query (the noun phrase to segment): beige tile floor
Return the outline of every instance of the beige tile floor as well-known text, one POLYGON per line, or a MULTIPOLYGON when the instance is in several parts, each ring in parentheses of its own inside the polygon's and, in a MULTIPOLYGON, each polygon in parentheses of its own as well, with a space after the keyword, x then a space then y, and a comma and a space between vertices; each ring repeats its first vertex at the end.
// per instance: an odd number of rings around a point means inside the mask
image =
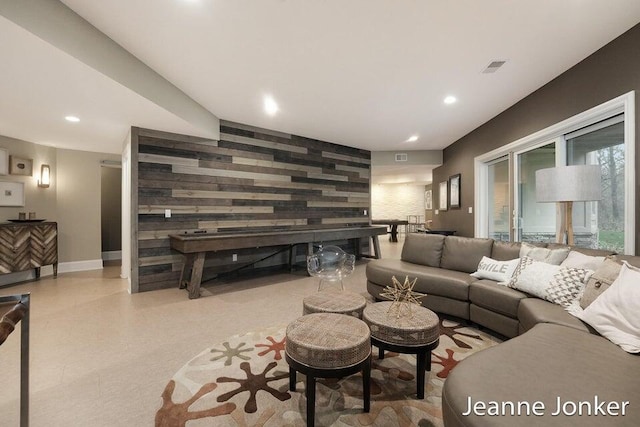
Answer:
MULTIPOLYGON (((269 326, 285 325, 301 314, 303 297, 317 290, 317 279, 307 277, 301 272, 294 274, 280 274, 232 283, 219 283, 206 286, 200 299, 188 300, 186 291, 177 288, 129 295, 125 280, 119 278, 119 267, 108 267, 102 270, 63 274, 56 279, 46 277, 38 281, 0 289, 0 295, 27 292, 32 294, 30 386, 30 426, 152 426, 156 410, 160 407, 160 396, 168 380, 182 365, 204 349, 232 335, 269 326)), ((19 422, 19 333, 17 329, 0 348, 0 426, 17 426, 19 422)), ((365 265, 367 261, 362 261, 345 281, 346 289, 366 295, 365 265)), ((399 258, 402 242, 393 243, 381 238, 381 249, 384 258, 399 258)))

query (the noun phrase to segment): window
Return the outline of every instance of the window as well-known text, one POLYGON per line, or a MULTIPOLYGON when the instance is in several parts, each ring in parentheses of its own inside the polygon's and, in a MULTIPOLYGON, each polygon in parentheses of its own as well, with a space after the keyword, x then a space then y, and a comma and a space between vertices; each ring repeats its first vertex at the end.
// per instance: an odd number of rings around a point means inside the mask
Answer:
POLYGON ((535 170, 562 165, 600 164, 602 172, 602 201, 574 203, 573 220, 577 246, 607 249, 629 254, 635 254, 635 95, 633 91, 624 95, 486 154, 475 158, 475 236, 480 237, 491 237, 502 241, 507 234, 514 241, 555 242, 558 228, 558 213, 554 204, 537 203, 535 199, 535 170), (499 200, 513 200, 513 209, 506 208, 507 218, 501 216, 498 208, 499 200), (509 176, 509 170, 514 171, 508 180, 512 185, 504 185, 504 175, 509 176), (507 197, 499 192, 508 191, 507 197))
POLYGON ((601 168, 602 180, 602 200, 595 202, 575 202, 573 210, 573 220, 576 242, 578 246, 606 249, 624 253, 624 195, 625 179, 624 116, 620 115, 565 136, 567 144, 567 165, 599 164, 601 168))

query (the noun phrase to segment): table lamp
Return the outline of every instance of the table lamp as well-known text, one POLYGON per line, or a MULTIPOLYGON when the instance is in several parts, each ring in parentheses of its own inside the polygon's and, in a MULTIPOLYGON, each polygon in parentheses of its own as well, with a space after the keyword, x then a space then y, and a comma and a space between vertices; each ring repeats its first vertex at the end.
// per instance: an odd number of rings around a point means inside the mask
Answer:
POLYGON ((574 245, 574 236, 572 220, 573 201, 593 201, 601 199, 601 170, 600 165, 573 165, 536 170, 536 202, 554 202, 561 203, 564 208, 564 215, 561 225, 560 232, 557 237, 557 242, 562 244, 566 233, 566 244, 574 245))

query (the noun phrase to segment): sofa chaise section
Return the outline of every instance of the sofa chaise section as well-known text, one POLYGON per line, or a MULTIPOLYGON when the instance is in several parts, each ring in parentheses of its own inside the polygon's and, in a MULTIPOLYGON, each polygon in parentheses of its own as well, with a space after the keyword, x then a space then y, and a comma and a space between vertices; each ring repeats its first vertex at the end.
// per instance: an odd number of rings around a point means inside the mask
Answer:
POLYGON ((635 374, 640 366, 640 356, 627 353, 605 338, 573 328, 546 323, 537 325, 525 334, 472 355, 456 366, 449 375, 443 388, 442 403, 444 423, 447 427, 543 425, 548 426, 566 426, 570 425, 591 426, 636 426, 640 417, 640 386, 635 374), (499 416, 465 414, 468 410, 470 397, 473 402, 527 402, 531 405, 538 400, 544 404, 544 415, 519 416, 507 414, 499 416), (593 409, 595 399, 608 402, 632 402, 625 407, 625 416, 599 415, 585 416, 551 415, 556 410, 558 397, 562 402, 590 402, 593 409))

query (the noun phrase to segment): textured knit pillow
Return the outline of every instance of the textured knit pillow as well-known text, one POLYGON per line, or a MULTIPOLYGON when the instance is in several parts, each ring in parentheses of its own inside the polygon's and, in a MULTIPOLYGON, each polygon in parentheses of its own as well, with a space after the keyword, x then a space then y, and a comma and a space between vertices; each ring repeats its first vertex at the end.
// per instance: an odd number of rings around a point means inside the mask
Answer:
POLYGON ((521 263, 522 267, 519 272, 512 287, 556 304, 568 307, 572 302, 576 300, 583 290, 586 282, 593 271, 583 269, 567 268, 542 262, 534 261, 527 262, 521 263))
POLYGON ((631 266, 625 261, 618 277, 607 290, 603 293, 584 310, 570 310, 569 312, 590 325, 602 335, 629 353, 640 353, 640 269, 631 266))
POLYGON ((586 308, 608 288, 616 280, 620 273, 622 265, 611 259, 605 259, 601 266, 593 273, 587 283, 583 294, 580 299, 580 307, 584 309, 586 308))
POLYGON ((500 284, 507 285, 512 277, 514 272, 520 263, 520 259, 516 259, 507 261, 498 261, 488 257, 484 256, 483 257, 479 264, 476 272, 469 274, 472 276, 481 279, 488 279, 496 281, 500 284))
POLYGON ((520 249, 520 258, 527 257, 531 258, 536 261, 544 262, 550 264, 559 265, 567 258, 570 248, 568 247, 553 249, 542 248, 523 242, 520 249))
POLYGON ((602 264, 606 258, 603 256, 591 256, 575 251, 570 251, 567 256, 567 257, 560 265, 563 267, 588 269, 594 271, 598 269, 602 264))

